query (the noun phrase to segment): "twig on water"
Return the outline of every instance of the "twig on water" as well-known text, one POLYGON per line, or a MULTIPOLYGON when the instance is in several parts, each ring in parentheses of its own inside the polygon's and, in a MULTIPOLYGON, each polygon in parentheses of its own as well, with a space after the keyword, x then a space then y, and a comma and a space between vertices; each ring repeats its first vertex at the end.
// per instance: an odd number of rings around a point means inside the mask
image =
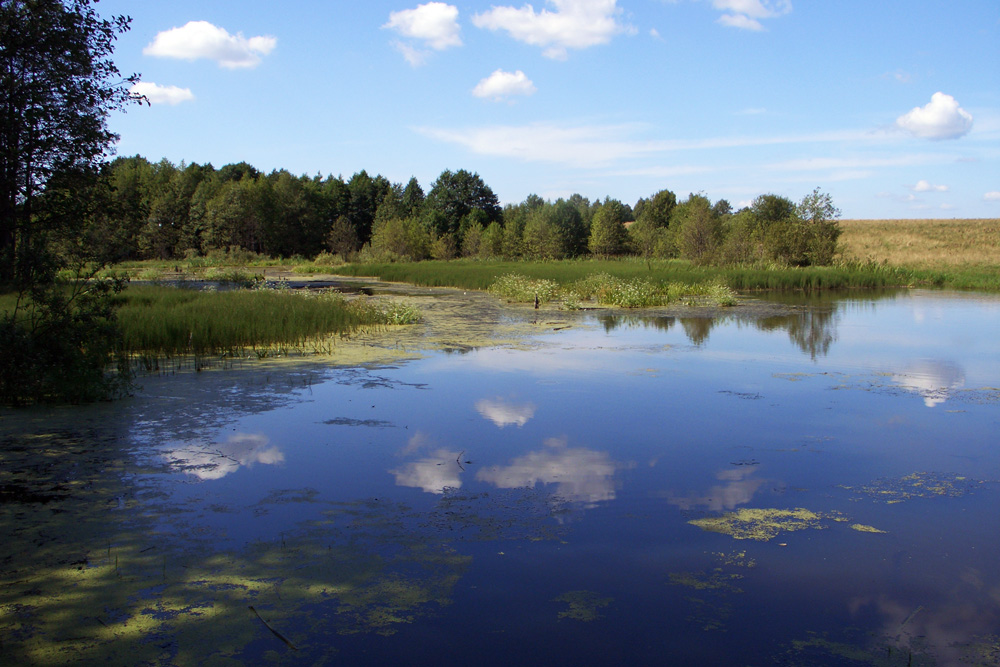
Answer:
POLYGON ((263 624, 268 630, 289 647, 292 651, 296 651, 299 649, 294 645, 283 635, 268 624, 260 615, 254 607, 251 605, 248 607, 263 624))

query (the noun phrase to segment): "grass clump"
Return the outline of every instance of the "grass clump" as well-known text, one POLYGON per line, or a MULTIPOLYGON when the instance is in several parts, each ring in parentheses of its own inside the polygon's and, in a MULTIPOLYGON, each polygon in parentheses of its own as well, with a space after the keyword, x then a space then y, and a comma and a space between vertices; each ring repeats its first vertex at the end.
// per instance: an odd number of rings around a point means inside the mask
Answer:
POLYGON ((118 313, 126 352, 143 360, 147 366, 156 365, 156 359, 186 355, 261 356, 292 350, 323 350, 315 344, 318 339, 349 332, 363 326, 413 323, 420 320, 419 312, 412 307, 374 300, 348 300, 340 294, 328 291, 313 293, 285 290, 264 290, 197 291, 161 286, 132 287, 125 293, 118 313))
POLYGON ((560 294, 560 285, 554 281, 545 279, 533 279, 520 274, 510 273, 501 276, 486 290, 495 296, 514 303, 527 303, 534 302, 545 303, 553 300, 560 294))

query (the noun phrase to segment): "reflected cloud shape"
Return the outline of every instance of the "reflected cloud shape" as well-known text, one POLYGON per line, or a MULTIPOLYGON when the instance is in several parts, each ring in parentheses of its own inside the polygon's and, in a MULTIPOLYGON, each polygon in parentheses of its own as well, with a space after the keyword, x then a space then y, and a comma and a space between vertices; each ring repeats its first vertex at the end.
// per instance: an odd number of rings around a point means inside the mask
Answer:
POLYGON ((475 407, 480 414, 501 428, 510 425, 524 426, 535 414, 536 406, 530 403, 519 404, 511 403, 499 397, 492 400, 482 399, 476 402, 475 407))
POLYGON ((431 452, 425 457, 417 461, 411 462, 389 471, 395 477, 396 485, 420 489, 426 492, 436 494, 443 494, 446 489, 456 489, 461 487, 462 483, 459 476, 463 470, 459 462, 460 452, 441 448, 431 452))
POLYGON ((741 467, 732 469, 725 469, 716 473, 716 478, 725 483, 712 486, 705 496, 691 496, 679 497, 670 495, 667 502, 684 510, 700 509, 702 508, 714 511, 734 510, 737 506, 749 503, 755 494, 766 480, 753 478, 756 471, 756 467, 741 467))
POLYGON ((171 466, 194 476, 203 481, 220 479, 236 471, 241 467, 249 467, 256 463, 271 465, 283 463, 285 459, 281 450, 276 446, 269 446, 270 438, 263 434, 247 434, 239 433, 231 436, 223 443, 215 443, 172 450, 163 453, 163 457, 171 466))
POLYGON ((995 651, 995 633, 1000 616, 997 612, 995 602, 1000 590, 978 590, 959 584, 957 590, 962 590, 961 597, 955 593, 951 599, 940 600, 936 605, 905 604, 882 595, 876 598, 857 598, 849 604, 850 612, 857 614, 867 608, 874 608, 882 618, 881 636, 897 649, 912 651, 914 655, 934 655, 938 664, 970 664, 969 657, 981 651, 984 656, 995 651))
POLYGON ((923 396, 925 405, 931 408, 946 401, 951 391, 963 386, 965 381, 965 371, 955 363, 931 360, 921 360, 892 375, 893 382, 905 389, 915 392, 923 396))
POLYGON ((531 487, 541 484, 556 484, 555 494, 565 500, 593 506, 598 502, 612 500, 617 496, 613 477, 618 470, 629 468, 633 465, 613 461, 608 453, 584 448, 571 448, 567 446, 567 437, 546 439, 543 450, 529 453, 515 459, 508 466, 496 466, 477 472, 476 479, 504 489, 531 487))

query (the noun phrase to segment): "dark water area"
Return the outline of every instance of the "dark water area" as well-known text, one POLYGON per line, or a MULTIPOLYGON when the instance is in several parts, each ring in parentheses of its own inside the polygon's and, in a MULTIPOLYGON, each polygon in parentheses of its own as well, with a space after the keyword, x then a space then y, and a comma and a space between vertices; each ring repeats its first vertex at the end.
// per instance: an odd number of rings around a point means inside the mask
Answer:
POLYGON ((0 553, 0 663, 31 663, 439 665, 466 664, 995 665, 1000 654, 1000 298, 973 294, 907 291, 785 299, 789 314, 764 318, 646 317, 632 313, 583 319, 578 325, 515 345, 435 354, 389 366, 267 365, 145 378, 135 398, 107 405, 4 412, 0 424, 0 505, 7 542, 0 553))

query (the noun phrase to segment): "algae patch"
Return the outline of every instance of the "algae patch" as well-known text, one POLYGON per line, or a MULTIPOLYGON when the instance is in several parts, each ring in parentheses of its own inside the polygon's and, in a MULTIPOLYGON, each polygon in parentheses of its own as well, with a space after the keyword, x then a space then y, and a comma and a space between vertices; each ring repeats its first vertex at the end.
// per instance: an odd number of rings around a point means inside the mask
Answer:
POLYGON ((613 603, 613 598, 600 596, 595 592, 583 590, 567 592, 552 601, 565 603, 568 608, 558 613, 558 617, 586 622, 596 621, 604 617, 599 610, 613 603))
POLYGON ((833 518, 829 515, 823 515, 804 508, 788 509, 758 508, 742 508, 734 512, 730 512, 718 517, 707 517, 687 522, 710 532, 726 534, 740 540, 749 539, 759 541, 767 541, 782 533, 810 529, 824 529, 824 520, 833 518))
POLYGON ((954 474, 923 472, 916 472, 899 478, 881 478, 862 486, 842 486, 842 488, 866 495, 878 501, 893 504, 919 498, 962 497, 983 487, 988 482, 954 474))
POLYGON ((855 531, 869 533, 883 534, 887 533, 887 531, 876 528, 872 526, 858 523, 854 523, 849 527, 855 531))

